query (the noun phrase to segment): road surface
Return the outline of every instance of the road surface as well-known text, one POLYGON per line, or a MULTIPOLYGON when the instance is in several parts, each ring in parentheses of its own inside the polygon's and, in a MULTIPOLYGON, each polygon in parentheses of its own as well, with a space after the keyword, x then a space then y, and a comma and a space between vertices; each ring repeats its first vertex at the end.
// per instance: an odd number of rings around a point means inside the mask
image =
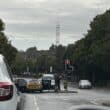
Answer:
POLYGON ((27 93, 22 95, 23 98, 24 96, 24 103, 22 109, 23 110, 72 110, 73 107, 81 105, 101 105, 102 107, 102 103, 106 101, 110 101, 110 95, 109 93, 110 91, 99 90, 97 89, 85 90, 81 90, 73 88, 68 88, 71 90, 77 91, 79 93, 55 93, 51 91, 49 92, 47 91, 43 93, 27 93))

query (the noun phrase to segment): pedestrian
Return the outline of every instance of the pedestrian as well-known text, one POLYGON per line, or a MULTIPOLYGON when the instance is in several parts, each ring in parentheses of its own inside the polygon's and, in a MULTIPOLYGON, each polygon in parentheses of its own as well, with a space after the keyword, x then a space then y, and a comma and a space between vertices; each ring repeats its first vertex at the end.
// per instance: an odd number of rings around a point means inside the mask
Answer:
POLYGON ((55 83, 56 89, 61 90, 60 85, 61 76, 60 76, 57 74, 55 74, 55 83))
POLYGON ((58 77, 58 89, 61 90, 61 86, 60 88, 62 76, 60 74, 58 77))

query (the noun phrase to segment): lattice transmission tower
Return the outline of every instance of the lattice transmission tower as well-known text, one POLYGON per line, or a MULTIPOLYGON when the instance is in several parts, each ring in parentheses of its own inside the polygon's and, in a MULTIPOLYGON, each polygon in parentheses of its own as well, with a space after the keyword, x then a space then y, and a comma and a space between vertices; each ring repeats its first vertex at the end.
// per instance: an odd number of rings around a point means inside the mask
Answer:
POLYGON ((60 24, 61 23, 57 22, 56 27, 56 45, 57 47, 60 43, 60 24))

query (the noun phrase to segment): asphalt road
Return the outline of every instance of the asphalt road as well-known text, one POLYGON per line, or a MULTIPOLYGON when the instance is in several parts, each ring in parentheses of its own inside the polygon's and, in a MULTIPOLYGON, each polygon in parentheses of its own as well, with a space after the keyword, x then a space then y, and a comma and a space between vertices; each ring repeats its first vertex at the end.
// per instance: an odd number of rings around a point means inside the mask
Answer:
POLYGON ((73 110, 72 108, 83 105, 101 106, 102 106, 103 102, 110 102, 110 96, 109 91, 106 91, 97 89, 85 90, 81 90, 74 88, 69 88, 69 91, 76 91, 79 93, 55 93, 51 91, 47 91, 43 93, 27 93, 22 95, 23 100, 24 98, 24 103, 22 104, 23 106, 21 110, 73 110))

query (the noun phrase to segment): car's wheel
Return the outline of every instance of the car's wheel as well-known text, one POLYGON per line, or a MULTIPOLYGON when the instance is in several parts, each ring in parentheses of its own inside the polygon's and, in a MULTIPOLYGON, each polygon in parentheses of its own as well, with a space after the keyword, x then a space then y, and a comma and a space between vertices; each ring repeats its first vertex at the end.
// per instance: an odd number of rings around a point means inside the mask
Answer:
POLYGON ((44 92, 42 91, 44 90, 40 90, 40 93, 44 92))
POLYGON ((80 85, 78 88, 81 89, 82 89, 80 85))

